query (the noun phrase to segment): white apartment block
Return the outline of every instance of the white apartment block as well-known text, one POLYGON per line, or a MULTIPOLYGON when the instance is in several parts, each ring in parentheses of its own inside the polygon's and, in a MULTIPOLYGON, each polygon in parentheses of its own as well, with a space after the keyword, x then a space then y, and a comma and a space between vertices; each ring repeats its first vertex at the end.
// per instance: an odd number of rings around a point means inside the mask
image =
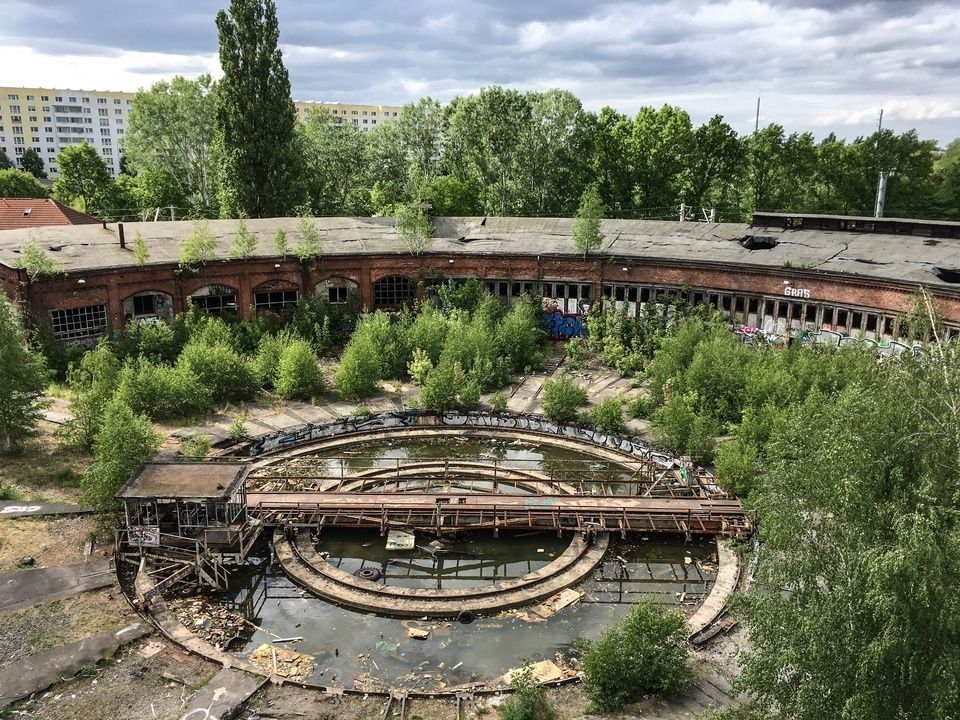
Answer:
POLYGON ((42 88, 0 87, 0 145, 12 162, 17 163, 27 147, 33 147, 43 160, 47 174, 52 179, 57 178, 56 158, 60 151, 71 145, 88 142, 101 154, 114 177, 119 174, 120 147, 132 105, 133 93, 42 88))
POLYGON ((330 102, 296 101, 297 117, 304 122, 311 109, 327 109, 339 124, 351 123, 356 126, 359 130, 367 132, 388 121, 397 118, 402 110, 402 106, 370 105, 361 105, 330 102))
MULTIPOLYGON (((115 178, 120 172, 120 151, 135 93, 42 88, 0 87, 0 147, 16 165, 27 147, 33 147, 44 162, 45 170, 51 180, 58 176, 56 158, 60 151, 73 144, 88 142, 100 153, 115 178)), ((327 108, 340 123, 353 123, 360 131, 369 131, 399 115, 401 106, 365 105, 321 102, 297 101, 297 118, 304 121, 312 108, 327 108)))

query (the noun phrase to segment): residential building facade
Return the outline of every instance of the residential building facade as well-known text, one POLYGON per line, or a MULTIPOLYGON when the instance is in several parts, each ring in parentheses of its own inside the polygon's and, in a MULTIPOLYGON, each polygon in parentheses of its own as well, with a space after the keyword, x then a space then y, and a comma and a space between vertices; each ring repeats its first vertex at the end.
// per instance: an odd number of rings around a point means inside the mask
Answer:
MULTIPOLYGON (((114 178, 120 173, 120 153, 135 95, 127 92, 15 87, 0 87, 0 147, 16 165, 27 148, 32 147, 43 160, 46 172, 51 180, 60 174, 55 160, 62 150, 75 144, 90 143, 104 159, 114 178)), ((297 101, 297 118, 304 121, 312 108, 327 108, 340 123, 353 123, 360 131, 369 131, 399 115, 401 106, 369 105, 297 101)))

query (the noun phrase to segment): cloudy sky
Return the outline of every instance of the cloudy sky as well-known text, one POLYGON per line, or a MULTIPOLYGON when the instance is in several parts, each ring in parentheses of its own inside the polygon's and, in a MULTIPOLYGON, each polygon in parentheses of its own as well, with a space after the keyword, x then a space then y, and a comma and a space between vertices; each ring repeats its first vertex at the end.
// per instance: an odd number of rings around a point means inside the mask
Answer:
MULTIPOLYGON (((882 105, 884 125, 900 133, 915 127, 922 137, 946 142, 960 135, 960 3, 919 0, 679 0, 619 2, 576 0, 319 0, 278 0, 281 43, 295 99, 400 105, 428 94, 443 101, 495 84, 526 90, 568 88, 592 111, 608 105, 632 116, 643 105, 678 104, 699 124, 718 112, 742 134, 753 130, 758 95, 761 99, 760 125, 777 122, 791 131, 812 131, 819 139, 832 130, 848 138, 874 131, 882 105)), ((134 91, 175 74, 219 73, 214 15, 228 0, 167 0, 152 2, 121 0, 0 0, 0 85, 134 91)))

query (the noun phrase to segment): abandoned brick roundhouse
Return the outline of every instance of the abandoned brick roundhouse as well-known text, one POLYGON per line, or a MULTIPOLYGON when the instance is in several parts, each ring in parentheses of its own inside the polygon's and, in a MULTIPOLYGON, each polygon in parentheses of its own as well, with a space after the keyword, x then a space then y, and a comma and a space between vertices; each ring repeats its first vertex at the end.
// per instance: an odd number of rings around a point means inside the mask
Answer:
POLYGON ((528 291, 544 298, 545 320, 555 338, 580 334, 579 316, 601 298, 632 313, 665 295, 680 295, 718 308, 744 327, 771 335, 806 330, 885 343, 902 340, 901 315, 913 306, 917 287, 926 287, 942 309, 948 339, 960 335, 960 223, 930 221, 757 213, 750 224, 614 220, 603 220, 604 245, 586 256, 574 250, 572 219, 518 218, 435 218, 433 239, 425 251, 413 255, 394 228, 393 218, 314 218, 322 254, 307 261, 278 254, 273 237, 282 228, 295 248, 301 221, 296 218, 246 220, 246 228, 256 236, 256 248, 248 258, 229 259, 239 222, 232 220, 205 221, 216 245, 213 259, 189 269, 179 266, 181 245, 196 229, 191 221, 82 225, 17 229, 0 232, 0 279, 4 292, 35 322, 49 322, 56 337, 65 342, 93 342, 104 331, 117 330, 130 320, 169 319, 193 305, 203 311, 248 317, 253 310, 284 311, 311 294, 337 304, 355 290, 365 309, 395 309, 425 295, 432 283, 475 278, 507 302, 528 291), (60 266, 56 273, 32 276, 20 260, 22 247, 33 239, 60 266), (135 237, 147 248, 147 260, 138 266, 132 247, 135 237))

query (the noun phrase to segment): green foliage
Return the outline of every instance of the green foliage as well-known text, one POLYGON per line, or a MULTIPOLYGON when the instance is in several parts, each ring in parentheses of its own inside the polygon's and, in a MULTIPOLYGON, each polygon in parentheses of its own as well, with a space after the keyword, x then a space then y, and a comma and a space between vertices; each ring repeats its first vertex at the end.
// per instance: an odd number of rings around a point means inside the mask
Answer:
POLYGON ((8 170, 14 168, 13 164, 10 160, 3 148, 0 148, 0 171, 8 170))
POLYGON ((216 114, 222 150, 220 171, 221 185, 221 213, 227 216, 268 217, 282 216, 293 204, 291 198, 295 168, 294 139, 296 112, 290 94, 290 83, 279 46, 279 32, 275 3, 270 0, 232 0, 228 10, 220 10, 216 16, 220 62, 223 73, 216 92, 216 114))
POLYGON ((284 347, 279 360, 275 387, 278 396, 284 399, 312 400, 321 394, 324 389, 323 378, 314 351, 308 342, 301 340, 294 340, 284 347))
POLYGON ((160 447, 161 437, 154 430, 148 418, 133 412, 130 407, 119 398, 115 398, 105 408, 102 424, 93 442, 94 462, 86 471, 81 481, 82 502, 93 507, 100 522, 105 524, 115 516, 119 504, 114 497, 124 483, 129 479, 140 464, 150 459, 160 447))
POLYGON ((498 708, 502 720, 555 720, 557 714, 550 701, 545 687, 539 684, 534 676, 532 665, 527 661, 520 670, 511 676, 511 684, 513 692, 498 708))
POLYGON ((188 206, 200 217, 210 217, 216 201, 218 151, 216 139, 215 97, 216 87, 209 75, 203 74, 192 80, 176 75, 170 81, 162 80, 155 83, 147 90, 139 90, 134 97, 123 140, 124 157, 143 184, 145 206, 171 205, 188 206))
POLYGON ((278 228, 274 236, 273 240, 276 253, 284 260, 291 251, 288 239, 286 233, 282 228, 278 228))
POLYGON ((201 335, 200 339, 192 339, 182 350, 177 362, 177 368, 195 377, 208 392, 213 403, 245 401, 251 399, 257 390, 258 384, 254 371, 242 356, 222 340, 215 342, 204 341, 201 335))
POLYGON ((252 368, 259 385, 265 388, 274 388, 277 379, 281 357, 285 348, 290 343, 290 338, 284 335, 275 336, 271 335, 263 335, 257 347, 256 353, 251 363, 252 368))
POLYGON ((459 392, 466 379, 462 368, 459 364, 450 362, 443 362, 438 366, 430 371, 416 400, 416 403, 420 408, 442 412, 456 408, 459 404, 459 392))
POLYGON ((416 385, 421 386, 425 385, 430 372, 434 369, 434 364, 427 352, 419 347, 415 347, 413 351, 412 358, 408 366, 408 373, 412 381, 416 385))
POLYGON ((508 405, 508 400, 506 394, 501 391, 496 391, 491 397, 489 402, 492 411, 498 413, 506 412, 508 405))
POLYGON ((726 492, 742 498, 748 497, 754 488, 760 469, 757 451, 751 444, 735 439, 721 444, 716 459, 716 473, 718 485, 726 492))
POLYGON ((412 255, 418 256, 428 249, 432 242, 432 236, 433 230, 430 219, 425 210, 424 203, 402 204, 395 209, 395 228, 402 241, 412 255))
POLYGON ((294 253, 302 263, 322 256, 322 249, 320 243, 320 236, 315 222, 312 217, 299 217, 297 226, 299 238, 298 242, 294 249, 294 253))
POLYGON ((599 192, 595 185, 591 185, 586 189, 581 197, 581 201, 574 220, 573 235, 573 246, 586 257, 588 253, 602 247, 604 236, 601 230, 601 220, 603 216, 603 207, 599 192))
POLYGON ((208 412, 212 406, 211 391, 181 364, 176 367, 156 363, 145 358, 140 358, 122 367, 119 375, 116 398, 128 406, 134 413, 146 415, 155 420, 175 418, 193 418, 208 412))
POLYGON ((78 145, 72 145, 59 152, 56 161, 59 173, 53 185, 53 197, 60 202, 71 205, 77 203, 84 212, 92 212, 104 207, 104 201, 108 196, 112 183, 110 172, 104 160, 92 145, 85 142, 78 145))
POLYGON ((4 454, 19 451, 25 440, 36 434, 36 425, 42 416, 43 401, 40 395, 46 386, 48 373, 44 356, 28 346, 16 310, 5 297, 0 297, 0 453, 4 454))
POLYGON ((27 147, 20 158, 20 164, 22 169, 26 172, 30 173, 34 178, 41 179, 47 178, 47 174, 44 170, 44 161, 33 147, 27 147))
POLYGON ((568 375, 564 373, 545 381, 542 392, 542 401, 544 413, 550 420, 560 424, 568 423, 576 419, 579 409, 587 403, 587 392, 568 375))
POLYGON ((242 218, 237 220, 236 229, 231 247, 229 251, 229 257, 232 259, 245 259, 253 256, 257 247, 257 234, 248 230, 245 222, 242 218))
POLYGON ((182 268, 194 269, 199 265, 212 261, 215 257, 216 249, 216 240, 206 220, 194 220, 192 231, 185 239, 180 242, 180 250, 179 263, 182 268))
POLYGON ((569 340, 564 347, 565 356, 569 362, 571 369, 580 370, 584 367, 586 362, 590 355, 589 343, 586 337, 576 337, 569 340))
POLYGON ((911 341, 928 342, 935 338, 944 338, 944 328, 942 311, 924 287, 918 287, 915 293, 914 303, 910 310, 902 316, 900 320, 903 334, 911 341))
POLYGON ((627 403, 627 411, 630 416, 636 419, 643 420, 649 419, 654 411, 655 405, 652 397, 648 394, 640 394, 627 403))
POLYGON ((67 381, 73 395, 70 405, 71 419, 63 426, 62 434, 72 446, 90 449, 102 424, 105 408, 112 398, 116 387, 120 368, 120 364, 107 342, 101 342, 96 348, 85 353, 79 363, 71 367, 67 376, 67 381))
POLYGON ((247 437, 244 419, 243 417, 235 417, 231 425, 228 435, 229 441, 233 444, 238 444, 244 441, 247 437))
POLYGON ((172 325, 162 321, 151 323, 129 322, 124 329, 113 334, 110 339, 111 345, 119 360, 143 357, 157 362, 174 363, 189 335, 186 325, 190 313, 185 316, 178 316, 172 325))
POLYGON ((500 353, 506 353, 506 362, 510 370, 515 373, 523 372, 527 368, 539 369, 543 367, 544 362, 542 350, 546 334, 543 328, 539 301, 532 295, 526 294, 518 298, 503 318, 496 325, 495 334, 496 344, 500 353))
POLYGON ((20 246, 16 267, 26 270, 30 282, 41 276, 50 276, 58 274, 62 271, 62 265, 48 255, 31 235, 28 240, 20 246))
POLYGON ((612 397, 603 400, 594 406, 590 411, 591 421, 598 431, 607 433, 624 434, 627 430, 623 415, 623 403, 620 398, 612 397))
POLYGON ((211 443, 210 438, 200 432, 187 438, 182 438, 180 442, 181 454, 186 457, 195 458, 204 458, 209 454, 211 447, 211 443))
POLYGON ((341 396, 348 399, 357 399, 370 396, 379 390, 379 382, 382 376, 379 358, 379 350, 374 341, 373 334, 359 331, 365 325, 366 317, 361 323, 346 347, 334 375, 334 385, 341 396))
POLYGON ((761 550, 752 593, 739 599, 739 614, 749 627, 751 649, 743 659, 742 687, 750 694, 757 716, 769 718, 834 717, 868 718, 948 718, 960 707, 960 659, 956 651, 960 613, 957 589, 960 561, 955 549, 960 536, 956 499, 960 490, 960 355, 954 343, 935 346, 927 359, 898 366, 889 363, 864 374, 832 396, 815 390, 783 417, 766 444, 762 480, 751 496, 761 532, 761 550))
POLYGON ((585 688, 593 709, 602 712, 617 712, 625 705, 651 693, 662 695, 679 692, 693 676, 687 658, 686 625, 682 615, 674 611, 666 611, 659 606, 647 602, 632 607, 624 619, 618 624, 603 631, 600 638, 594 642, 580 641, 580 646, 583 650, 582 665, 586 680, 585 688))
POLYGON ((135 234, 132 244, 134 263, 139 267, 145 266, 149 259, 149 250, 143 237, 139 230, 135 234))
POLYGON ((0 197, 13 198, 46 198, 49 194, 45 186, 38 181, 33 175, 28 172, 12 168, 4 169, 0 168, 0 197))

